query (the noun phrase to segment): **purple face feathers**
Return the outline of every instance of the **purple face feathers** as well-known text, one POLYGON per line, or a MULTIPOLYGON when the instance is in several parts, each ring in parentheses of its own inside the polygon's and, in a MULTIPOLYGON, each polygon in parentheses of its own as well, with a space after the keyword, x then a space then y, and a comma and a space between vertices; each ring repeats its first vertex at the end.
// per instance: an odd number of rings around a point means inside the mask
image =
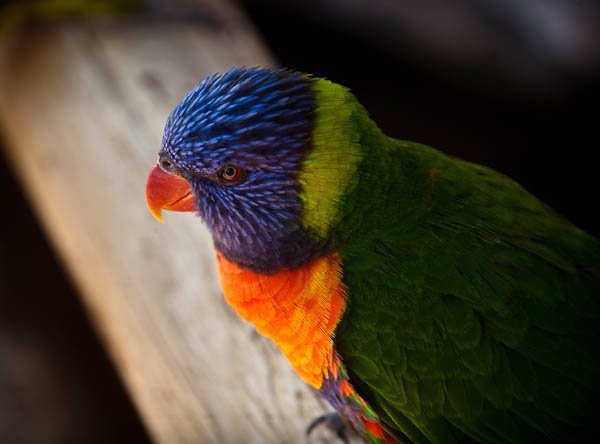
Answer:
POLYGON ((256 271, 274 272, 283 267, 292 268, 301 265, 324 248, 322 243, 317 244, 313 237, 300 226, 301 204, 297 179, 305 154, 309 149, 313 122, 314 96, 310 86, 312 81, 299 73, 286 70, 262 69, 234 69, 222 75, 207 78, 192 90, 173 111, 166 124, 160 156, 173 164, 173 171, 187 179, 193 188, 199 213, 211 231, 216 247, 226 258, 256 271), (227 165, 236 165, 245 171, 244 180, 232 185, 219 180, 218 171, 227 165))

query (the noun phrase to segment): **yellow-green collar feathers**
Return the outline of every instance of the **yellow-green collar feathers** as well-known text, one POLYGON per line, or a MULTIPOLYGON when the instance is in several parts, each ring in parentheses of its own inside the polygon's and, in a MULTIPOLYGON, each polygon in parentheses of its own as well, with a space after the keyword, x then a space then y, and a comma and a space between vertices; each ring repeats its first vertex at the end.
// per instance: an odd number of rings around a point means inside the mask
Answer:
POLYGON ((357 170, 362 157, 359 129, 356 122, 356 114, 358 103, 346 88, 324 79, 314 79, 312 85, 315 95, 316 108, 312 138, 312 150, 306 155, 298 181, 302 187, 301 198, 303 206, 302 223, 304 228, 313 232, 320 238, 325 237, 329 229, 339 221, 342 198, 355 187, 358 181, 357 170))

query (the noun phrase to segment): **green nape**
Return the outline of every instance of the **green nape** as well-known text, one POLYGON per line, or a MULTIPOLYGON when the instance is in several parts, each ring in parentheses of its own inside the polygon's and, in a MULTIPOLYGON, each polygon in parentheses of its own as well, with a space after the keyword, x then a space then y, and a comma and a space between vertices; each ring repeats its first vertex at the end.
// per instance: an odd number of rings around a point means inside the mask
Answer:
POLYGON ((312 83, 316 105, 314 127, 312 137, 312 150, 306 157, 298 180, 302 187, 301 197, 303 204, 302 224, 304 228, 309 229, 319 238, 323 238, 339 220, 342 196, 349 194, 357 184, 357 170, 362 158, 361 142, 357 119, 367 119, 366 112, 346 88, 324 79, 315 79, 307 77, 312 83))

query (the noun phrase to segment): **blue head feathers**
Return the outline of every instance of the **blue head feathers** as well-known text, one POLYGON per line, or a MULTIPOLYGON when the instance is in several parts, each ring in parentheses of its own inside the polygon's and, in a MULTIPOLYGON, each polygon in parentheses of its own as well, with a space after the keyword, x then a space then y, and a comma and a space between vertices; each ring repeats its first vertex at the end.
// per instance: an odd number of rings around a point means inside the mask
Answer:
POLYGON ((217 249, 229 259, 256 271, 272 272, 284 267, 292 268, 305 262, 322 249, 300 225, 301 204, 299 196, 300 188, 297 180, 304 156, 309 149, 313 122, 314 98, 310 78, 290 70, 254 69, 236 69, 207 78, 192 90, 173 111, 166 124, 160 158, 170 164, 173 171, 189 180, 194 191, 198 212, 210 229, 217 249), (229 182, 222 172, 240 171, 240 178, 229 182))
POLYGON ((234 151, 248 154, 248 162, 254 164, 264 162, 270 168, 286 169, 310 139, 313 99, 307 78, 298 73, 286 70, 260 69, 233 69, 220 76, 215 75, 206 79, 194 88, 173 111, 166 124, 162 149, 169 154, 173 160, 187 162, 188 169, 204 168, 195 172, 202 173, 219 163, 234 151), (200 160, 203 165, 194 165, 195 160, 200 160), (285 164, 278 164, 278 160, 285 164))

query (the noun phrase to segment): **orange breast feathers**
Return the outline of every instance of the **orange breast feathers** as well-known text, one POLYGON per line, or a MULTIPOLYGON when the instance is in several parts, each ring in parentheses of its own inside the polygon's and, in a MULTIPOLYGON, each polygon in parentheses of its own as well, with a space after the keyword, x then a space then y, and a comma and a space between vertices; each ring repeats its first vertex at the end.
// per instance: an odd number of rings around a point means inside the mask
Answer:
POLYGON ((329 368, 328 364, 333 362, 333 332, 342 315, 346 305, 346 292, 341 280, 341 260, 337 254, 317 259, 298 269, 292 270, 282 270, 272 275, 265 275, 252 272, 226 260, 221 254, 217 253, 218 268, 226 301, 231 305, 241 318, 253 324, 258 332, 274 341, 280 348, 298 374, 308 383, 317 389, 321 387, 324 376, 328 377, 329 368))

